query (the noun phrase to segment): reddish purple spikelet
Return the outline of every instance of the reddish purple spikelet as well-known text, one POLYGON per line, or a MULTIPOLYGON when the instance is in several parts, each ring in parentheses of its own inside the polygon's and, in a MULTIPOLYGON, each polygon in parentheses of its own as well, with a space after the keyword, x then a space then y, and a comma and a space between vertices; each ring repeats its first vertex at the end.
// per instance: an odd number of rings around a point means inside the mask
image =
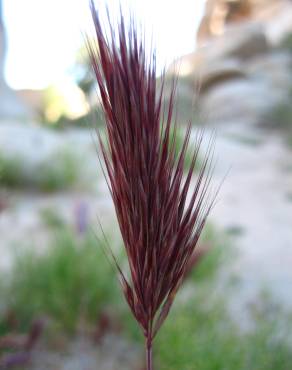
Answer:
POLYGON ((197 139, 192 162, 188 172, 184 177, 184 162, 192 127, 188 126, 183 145, 177 158, 175 154, 175 137, 171 138, 170 129, 177 126, 172 123, 175 85, 173 87, 168 108, 165 115, 162 100, 163 86, 158 90, 156 84, 156 74, 155 53, 148 62, 144 47, 137 34, 134 22, 127 29, 122 15, 121 15, 116 36, 111 25, 109 40, 105 35, 101 26, 98 14, 92 2, 91 7, 97 38, 97 47, 91 44, 88 46, 101 97, 101 103, 105 117, 107 137, 106 143, 99 138, 100 145, 107 172, 107 177, 128 259, 130 271, 130 278, 126 278, 117 263, 125 296, 133 314, 142 328, 150 349, 154 337, 166 318, 176 293, 184 277, 189 262, 213 203, 206 200, 211 176, 211 172, 209 164, 210 148, 198 174, 194 188, 190 190, 192 174, 197 161, 202 134, 197 139))

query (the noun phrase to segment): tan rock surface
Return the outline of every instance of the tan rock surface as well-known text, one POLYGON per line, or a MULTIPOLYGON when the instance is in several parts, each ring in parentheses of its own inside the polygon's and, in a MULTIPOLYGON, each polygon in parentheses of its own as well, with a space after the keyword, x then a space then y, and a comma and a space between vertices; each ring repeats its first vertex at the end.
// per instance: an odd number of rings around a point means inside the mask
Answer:
POLYGON ((250 20, 255 20, 265 22, 274 21, 277 15, 282 14, 287 11, 288 8, 292 9, 292 3, 288 0, 207 0, 205 8, 205 13, 200 25, 198 33, 198 42, 200 43, 204 42, 210 38, 219 36, 225 32, 229 25, 241 23, 250 20))

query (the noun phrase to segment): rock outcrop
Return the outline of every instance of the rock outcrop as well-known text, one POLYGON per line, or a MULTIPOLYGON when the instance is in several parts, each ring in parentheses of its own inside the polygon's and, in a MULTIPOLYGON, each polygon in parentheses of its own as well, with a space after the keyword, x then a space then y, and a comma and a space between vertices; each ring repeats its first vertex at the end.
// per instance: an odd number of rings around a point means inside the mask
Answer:
POLYGON ((291 0, 207 0, 205 10, 205 14, 200 25, 198 33, 198 42, 202 43, 209 39, 223 34, 229 25, 236 24, 251 20, 256 21, 260 20, 263 21, 268 22, 277 20, 275 15, 282 13, 284 8, 292 6, 291 0))
POLYGON ((206 14, 202 22, 198 37, 204 39, 204 45, 200 46, 195 52, 185 56, 171 66, 168 74, 179 74, 179 84, 183 81, 183 85, 193 86, 192 97, 187 100, 196 102, 203 120, 216 124, 221 121, 234 122, 241 121, 251 124, 257 123, 270 109, 290 99, 292 88, 292 46, 288 43, 284 48, 280 41, 292 32, 292 1, 288 0, 248 0, 244 1, 208 0, 206 7, 206 14), (208 22, 211 30, 215 15, 220 13, 218 9, 224 10, 225 16, 221 31, 217 34, 202 31, 208 22), (179 70, 175 66, 179 64, 179 70))

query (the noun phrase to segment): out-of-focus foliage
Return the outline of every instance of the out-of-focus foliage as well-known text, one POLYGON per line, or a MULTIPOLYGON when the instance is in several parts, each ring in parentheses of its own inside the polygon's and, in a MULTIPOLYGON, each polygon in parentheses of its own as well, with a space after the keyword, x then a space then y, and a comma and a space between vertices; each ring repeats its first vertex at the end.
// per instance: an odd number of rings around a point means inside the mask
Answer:
MULTIPOLYGON (((291 85, 291 89, 286 99, 276 105, 272 106, 270 110, 267 111, 261 119, 262 125, 265 127, 276 130, 283 134, 286 142, 289 146, 292 146, 292 89, 291 85)), ((292 67, 291 70, 292 72, 292 67)))
POLYGON ((287 50, 292 53, 292 33, 287 33, 283 39, 282 39, 280 44, 280 48, 282 48, 286 50, 287 50))
POLYGON ((292 325, 291 319, 279 320, 279 307, 274 308, 272 312, 273 305, 267 304, 265 310, 255 317, 254 328, 246 333, 241 333, 237 326, 228 316, 223 297, 219 300, 212 300, 212 288, 208 291, 205 286, 204 290, 198 289, 194 297, 187 300, 184 304, 179 303, 175 306, 171 315, 157 339, 156 346, 156 352, 157 361, 161 370, 175 370, 179 369, 194 370, 215 370, 219 369, 232 370, 290 370, 292 358, 291 345, 288 341, 292 325))
POLYGON ((87 47, 84 45, 79 49, 77 53, 75 66, 74 69, 74 74, 76 81, 76 82, 80 89, 84 92, 85 96, 89 97, 93 90, 96 85, 96 82, 93 76, 91 63, 87 47))
MULTIPOLYGON (((225 283, 225 291, 216 282, 225 265, 232 256, 230 240, 208 224, 205 233, 202 237, 202 244, 210 245, 211 249, 203 256, 195 266, 180 293, 168 320, 162 328, 155 342, 155 360, 160 370, 216 370, 220 369, 233 370, 289 370, 292 359, 291 342, 289 340, 292 327, 292 318, 287 314, 283 313, 270 297, 260 297, 250 311, 252 327, 247 330, 241 330, 235 318, 230 316, 227 303, 234 292, 233 281, 225 283)), ((126 315, 123 322, 131 338, 137 342, 142 340, 132 318, 126 315)))
POLYGON ((18 320, 26 326, 36 317, 46 314, 60 329, 73 332, 81 319, 92 323, 97 322, 100 313, 106 307, 117 297, 117 279, 104 254, 104 242, 98 240, 90 233, 78 236, 74 231, 67 227, 54 225, 52 242, 47 251, 38 254, 32 249, 17 254, 10 277, 6 278, 7 288, 6 304, 15 314, 18 320))
POLYGON ((44 92, 44 99, 43 120, 46 122, 58 127, 59 124, 65 120, 72 121, 79 119, 84 116, 88 114, 89 110, 88 102, 84 94, 76 84, 71 81, 64 81, 62 84, 58 85, 49 86, 44 92))
POLYGON ((28 169, 22 158, 19 156, 9 157, 0 152, 0 185, 10 188, 33 188, 48 192, 69 188, 77 185, 81 177, 80 172, 80 162, 74 153, 68 150, 61 150, 52 154, 49 158, 39 163, 34 169, 28 169))
POLYGON ((204 230, 200 239, 201 245, 205 248, 206 252, 192 270, 189 275, 192 280, 196 284, 201 281, 209 281, 215 278, 219 270, 225 262, 227 262, 229 258, 231 258, 232 253, 227 236, 214 227, 212 224, 207 224, 204 230))
POLYGON ((71 78, 64 79, 58 83, 50 86, 45 89, 43 93, 43 108, 41 114, 43 121, 52 125, 52 127, 58 128, 79 126, 80 127, 86 127, 89 112, 90 114, 91 95, 96 92, 94 90, 95 82, 92 73, 92 69, 87 49, 85 45, 78 50, 75 63, 70 72, 71 78))
MULTIPOLYGON (((202 238, 202 244, 212 247, 199 261, 190 275, 175 304, 169 320, 165 324, 155 342, 155 355, 159 369, 175 370, 179 369, 194 370, 215 370, 219 369, 234 370, 290 370, 292 352, 288 342, 292 326, 291 318, 270 300, 261 297, 252 308, 251 313, 253 324, 252 330, 241 332, 235 320, 230 317, 227 308, 227 302, 233 286, 226 287, 223 297, 222 287, 219 291, 216 280, 226 261, 224 250, 230 243, 225 237, 211 226, 208 226, 202 238)), ((102 312, 112 306, 116 307, 115 315, 122 320, 122 327, 136 343, 143 343, 141 333, 128 311, 119 291, 115 272, 108 263, 103 251, 104 245, 91 234, 78 234, 64 224, 63 220, 51 210, 42 213, 43 220, 51 229, 54 235, 47 251, 40 253, 30 249, 18 254, 10 276, 5 277, 5 289, 1 288, 6 304, 16 315, 21 324, 25 327, 38 315, 47 315, 54 324, 55 330, 69 332, 75 331, 80 321, 94 324, 102 312)), ((0 329, 4 334, 6 329, 0 321, 0 329)))

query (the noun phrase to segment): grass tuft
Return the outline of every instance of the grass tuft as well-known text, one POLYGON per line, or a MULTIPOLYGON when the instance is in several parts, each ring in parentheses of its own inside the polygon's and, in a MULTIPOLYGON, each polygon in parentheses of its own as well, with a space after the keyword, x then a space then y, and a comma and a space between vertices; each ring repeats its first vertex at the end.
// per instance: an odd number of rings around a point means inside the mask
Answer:
POLYGON ((66 150, 60 150, 55 153, 49 158, 42 162, 40 164, 30 171, 25 167, 27 167, 22 158, 19 156, 9 157, 0 152, 0 185, 9 188, 28 188, 37 189, 42 191, 49 192, 66 189, 77 185, 80 178, 80 162, 73 152, 66 150))
POLYGON ((90 322, 96 322, 101 311, 116 297, 118 288, 115 274, 104 256, 103 248, 93 235, 89 234, 79 240, 72 231, 66 228, 59 228, 55 233, 52 244, 44 254, 38 254, 32 250, 21 253, 16 257, 7 289, 10 293, 7 304, 21 323, 29 324, 35 316, 46 315, 62 328, 70 332, 74 331, 80 319, 90 322))
POLYGON ((291 326, 291 321, 284 332, 280 329, 278 311, 271 317, 263 315, 255 322, 254 329, 247 333, 243 334, 228 316, 224 300, 211 302, 207 292, 201 292, 182 306, 175 306, 168 321, 158 337, 156 344, 157 348, 156 357, 160 370, 173 370, 177 369, 192 370, 216 370, 220 369, 229 370, 287 370, 291 369, 292 352, 287 340, 291 326))

